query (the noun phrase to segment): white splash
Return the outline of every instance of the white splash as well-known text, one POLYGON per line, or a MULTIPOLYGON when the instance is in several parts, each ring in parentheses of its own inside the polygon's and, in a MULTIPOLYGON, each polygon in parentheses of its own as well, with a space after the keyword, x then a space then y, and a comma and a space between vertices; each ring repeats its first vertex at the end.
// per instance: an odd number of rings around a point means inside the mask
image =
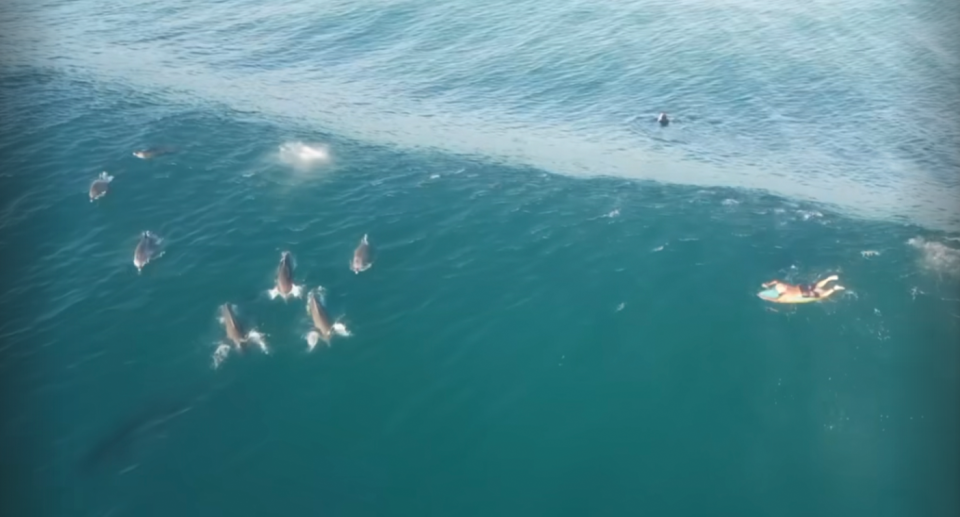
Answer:
POLYGON ((284 163, 299 169, 305 169, 329 163, 330 159, 330 154, 329 149, 326 145, 320 144, 308 144, 298 141, 282 143, 279 147, 279 158, 284 163))
POLYGON ((296 284, 291 284, 291 289, 289 293, 285 294, 281 293, 278 287, 274 287, 266 291, 267 294, 272 301, 278 297, 280 297, 285 301, 291 298, 301 298, 303 293, 303 286, 296 284))
POLYGON ((960 249, 953 248, 939 242, 929 241, 921 237, 915 237, 908 240, 906 243, 922 252, 919 260, 921 267, 926 270, 939 274, 944 274, 952 276, 960 277, 960 249))
POLYGON ((915 286, 910 289, 911 299, 915 301, 917 296, 920 295, 926 294, 916 286, 915 286))
POLYGON ((220 365, 224 362, 229 355, 232 349, 230 345, 224 344, 220 344, 215 350, 212 357, 212 365, 213 369, 218 369, 220 365))
POLYGON ((306 339, 308 346, 308 351, 312 351, 318 343, 320 339, 320 334, 317 330, 312 330, 307 334, 306 339))
POLYGON ((332 324, 332 330, 337 334, 344 337, 350 337, 352 334, 343 323, 338 321, 332 324))
POLYGON ((269 355, 270 352, 265 339, 265 334, 262 333, 254 329, 249 332, 246 337, 247 340, 257 345, 261 350, 265 354, 269 355))

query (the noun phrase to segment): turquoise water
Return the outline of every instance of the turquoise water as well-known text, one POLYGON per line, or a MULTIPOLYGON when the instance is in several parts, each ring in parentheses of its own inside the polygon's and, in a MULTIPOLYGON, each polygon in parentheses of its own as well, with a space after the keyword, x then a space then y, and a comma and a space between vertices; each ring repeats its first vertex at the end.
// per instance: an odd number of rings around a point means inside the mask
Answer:
POLYGON ((948 2, 803 4, 776 7, 747 2, 289 2, 274 7, 236 0, 199 5, 185 2, 23 3, 4 6, 2 71, 3 276, 3 344, 5 479, 4 515, 797 515, 956 516, 960 422, 960 228, 957 138, 958 48, 948 29, 959 12, 948 2), (327 288, 326 307, 353 332, 308 352, 305 300, 270 300, 267 293, 282 250, 293 252, 297 283, 327 288), (764 280, 810 282, 835 272, 847 290, 820 304, 771 306, 755 296, 764 280), (234 303, 243 323, 266 333, 270 355, 251 349, 211 368, 211 355, 223 335, 216 309, 234 303), (131 260, 140 231, 163 236, 166 252, 138 274, 131 260), (351 252, 365 232, 375 249, 374 267, 358 276, 348 269, 351 252), (115 176, 108 196, 91 204, 86 190, 102 169, 115 176), (146 162, 130 155, 134 148, 173 145, 178 152, 146 162), (287 149, 298 141, 324 151, 327 158, 308 163, 287 149), (664 129, 651 121, 663 109, 676 121, 664 129))

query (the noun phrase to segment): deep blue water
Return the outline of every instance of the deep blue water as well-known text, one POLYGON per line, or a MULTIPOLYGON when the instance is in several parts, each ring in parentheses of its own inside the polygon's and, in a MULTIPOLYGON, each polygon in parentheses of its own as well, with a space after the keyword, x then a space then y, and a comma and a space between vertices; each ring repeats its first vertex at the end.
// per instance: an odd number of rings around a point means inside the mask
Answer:
POLYGON ((0 172, 4 182, 0 238, 4 252, 0 373, 4 377, 5 515, 457 515, 603 515, 952 516, 960 512, 960 206, 959 47, 952 31, 960 10, 949 1, 763 4, 759 2, 290 2, 274 5, 234 0, 217 2, 17 2, 3 5, 0 21, 0 172), (276 262, 284 249, 295 256, 297 283, 327 288, 326 307, 353 332, 308 352, 305 300, 269 300, 276 262), (770 278, 809 283, 834 272, 847 290, 820 304, 768 305, 754 295, 770 278), (243 324, 267 334, 268 355, 251 348, 212 369, 211 354, 224 337, 216 309, 233 303, 243 324), (166 252, 138 273, 131 257, 144 229, 163 237, 166 252), (353 248, 365 233, 375 248, 374 266, 357 276, 347 268, 353 248), (87 188, 102 170, 114 176, 108 196, 90 203, 87 188), (147 162, 131 156, 134 148, 169 145, 177 152, 147 162), (297 141, 326 155, 307 164, 297 141), (660 110, 675 117, 665 129, 652 121, 660 110))

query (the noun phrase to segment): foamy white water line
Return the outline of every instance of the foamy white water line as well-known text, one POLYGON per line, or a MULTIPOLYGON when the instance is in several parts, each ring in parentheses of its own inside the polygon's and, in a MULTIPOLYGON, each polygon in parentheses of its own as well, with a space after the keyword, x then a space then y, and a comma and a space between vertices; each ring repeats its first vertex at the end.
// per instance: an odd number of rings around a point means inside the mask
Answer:
MULTIPOLYGON (((758 189, 798 200, 829 204, 852 216, 881 219, 902 219, 934 229, 960 231, 960 182, 946 184, 936 181, 915 164, 877 150, 888 170, 881 178, 869 180, 844 170, 846 165, 828 153, 809 148, 770 151, 748 145, 742 150, 736 135, 730 135, 729 142, 711 142, 710 148, 738 150, 750 158, 704 156, 694 161, 683 151, 633 133, 627 121, 619 127, 589 114, 578 120, 550 119, 540 114, 507 109, 492 98, 480 109, 442 102, 442 97, 414 99, 404 90, 406 83, 373 74, 372 79, 339 67, 337 72, 290 67, 270 70, 224 68, 182 58, 191 47, 141 41, 122 46, 70 30, 53 35, 49 29, 42 38, 36 36, 15 54, 3 56, 6 63, 50 67, 108 83, 121 83, 180 102, 206 101, 317 130, 328 131, 364 142, 407 148, 431 148, 453 153, 483 156, 513 164, 531 166, 561 174, 584 177, 612 176, 694 186, 758 189), (806 170, 795 169, 800 162, 806 170)), ((35 34, 45 33, 43 14, 34 16, 35 34)), ((192 46, 198 51, 211 51, 207 44, 192 46)), ((18 34, 31 32, 18 24, 18 34)))

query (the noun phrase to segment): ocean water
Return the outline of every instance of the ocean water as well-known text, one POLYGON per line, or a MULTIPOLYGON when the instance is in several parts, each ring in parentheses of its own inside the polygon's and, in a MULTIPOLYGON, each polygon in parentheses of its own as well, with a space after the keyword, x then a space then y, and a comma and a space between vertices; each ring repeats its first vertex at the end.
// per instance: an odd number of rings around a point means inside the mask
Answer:
POLYGON ((960 508, 960 164, 960 43, 954 34, 960 8, 947 0, 760 3, 752 1, 425 1, 151 2, 8 2, 0 10, 0 174, 4 180, 0 234, 4 254, 0 370, 3 379, 4 515, 138 516, 389 515, 501 516, 522 515, 954 516, 960 508), (267 297, 282 250, 294 255, 296 283, 326 288, 325 305, 352 333, 308 350, 305 300, 267 297), (769 278, 810 282, 835 273, 846 290, 816 305, 771 305, 754 296, 769 278), (265 333, 269 354, 250 347, 213 368, 212 353, 225 336, 216 309, 232 303, 243 325, 265 333), (138 272, 131 262, 139 234, 147 229, 164 238, 164 254, 138 272), (348 269, 353 249, 365 233, 374 248, 374 266, 359 275, 348 269), (114 176, 108 196, 90 203, 86 190, 102 170, 114 176), (177 152, 145 161, 130 153, 148 146, 172 146, 177 152), (667 128, 653 121, 659 110, 674 116, 667 128))

